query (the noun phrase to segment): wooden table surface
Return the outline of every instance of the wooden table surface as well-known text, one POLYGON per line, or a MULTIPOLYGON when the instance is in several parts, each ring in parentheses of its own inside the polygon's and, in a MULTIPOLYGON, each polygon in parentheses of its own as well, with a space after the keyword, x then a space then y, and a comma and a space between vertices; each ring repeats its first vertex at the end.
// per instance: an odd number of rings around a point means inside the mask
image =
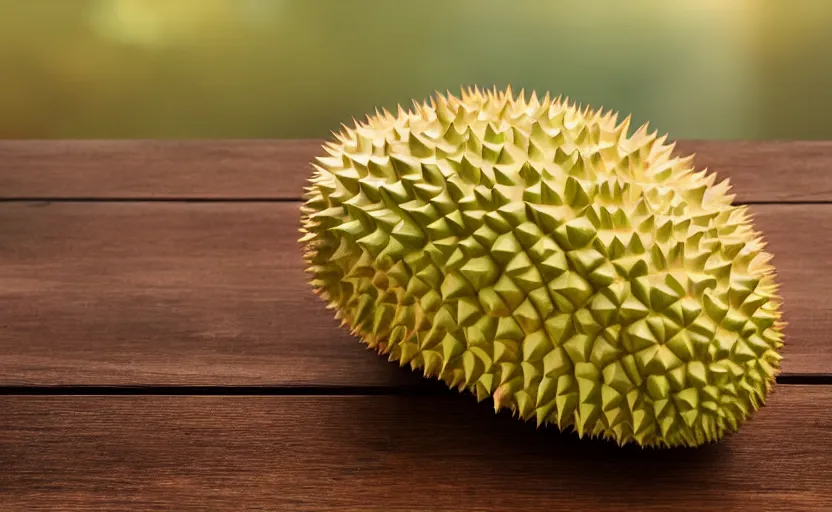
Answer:
POLYGON ((526 424, 415 374, 369 352, 338 326, 305 282, 297 239, 299 196, 321 141, 0 141, 0 512, 43 510, 229 510, 480 511, 549 510, 832 510, 832 142, 679 142, 679 152, 696 152, 695 163, 731 180, 736 200, 749 206, 775 257, 787 323, 782 374, 768 403, 739 432, 720 443, 693 449, 664 450, 624 448, 526 424))

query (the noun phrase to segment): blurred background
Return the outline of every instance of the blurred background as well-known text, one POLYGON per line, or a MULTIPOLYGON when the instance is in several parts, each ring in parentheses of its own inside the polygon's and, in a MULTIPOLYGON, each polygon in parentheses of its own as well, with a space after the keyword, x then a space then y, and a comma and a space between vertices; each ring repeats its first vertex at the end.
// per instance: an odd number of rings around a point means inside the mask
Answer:
POLYGON ((677 138, 811 139, 832 138, 832 11, 831 1, 699 0, 653 1, 457 0, 0 0, 0 138, 289 138, 324 137, 351 117, 429 96, 435 89, 458 91, 461 85, 506 86, 566 95, 582 103, 616 109, 677 138))

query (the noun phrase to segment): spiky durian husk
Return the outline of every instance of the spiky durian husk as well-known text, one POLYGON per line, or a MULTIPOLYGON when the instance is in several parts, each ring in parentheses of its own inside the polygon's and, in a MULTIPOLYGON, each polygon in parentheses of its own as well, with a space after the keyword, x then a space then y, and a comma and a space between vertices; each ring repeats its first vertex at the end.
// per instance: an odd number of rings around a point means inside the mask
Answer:
POLYGON ((727 180, 715 185, 715 175, 693 169, 691 157, 673 157, 673 146, 643 126, 629 135, 629 117, 619 124, 613 113, 581 108, 566 101, 518 97, 507 91, 468 89, 459 97, 441 94, 396 115, 383 111, 339 132, 317 160, 302 210, 302 238, 313 286, 352 333, 381 354, 483 399, 493 397, 495 409, 508 408, 524 419, 576 430, 579 435, 598 436, 645 446, 692 446, 714 441, 735 430, 764 403, 779 370, 782 328, 773 270, 759 233, 754 230, 745 207, 733 205, 727 180))

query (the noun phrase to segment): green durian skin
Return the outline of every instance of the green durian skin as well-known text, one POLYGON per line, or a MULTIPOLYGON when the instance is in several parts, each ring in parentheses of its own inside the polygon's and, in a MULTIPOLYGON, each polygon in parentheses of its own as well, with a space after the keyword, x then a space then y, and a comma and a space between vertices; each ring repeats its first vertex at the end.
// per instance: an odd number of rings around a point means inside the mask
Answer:
POLYGON ((589 436, 655 447, 698 446, 732 433, 765 402, 779 371, 783 323, 771 259, 744 206, 733 206, 728 183, 692 166, 693 157, 674 157, 674 146, 643 126, 631 134, 628 119, 555 99, 515 96, 509 91, 468 89, 459 97, 439 94, 409 111, 381 112, 337 133, 316 161, 301 211, 302 243, 312 286, 351 333, 382 355, 483 400, 492 397, 496 411, 506 407, 520 418, 589 436))

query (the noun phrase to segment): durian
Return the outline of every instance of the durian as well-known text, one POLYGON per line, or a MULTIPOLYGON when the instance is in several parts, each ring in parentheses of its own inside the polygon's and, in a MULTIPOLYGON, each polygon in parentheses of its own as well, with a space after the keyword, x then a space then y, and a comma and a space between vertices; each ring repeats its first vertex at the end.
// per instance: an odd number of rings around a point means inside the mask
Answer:
POLYGON ((312 286, 349 330, 375 351, 482 400, 492 398, 496 412, 506 407, 518 418, 624 444, 663 447, 702 445, 734 432, 765 402, 779 372, 783 325, 773 264, 745 206, 734 206, 729 183, 693 166, 693 156, 673 156, 675 145, 645 125, 630 133, 630 116, 619 123, 615 113, 583 107, 563 99, 468 87, 459 97, 447 92, 394 114, 384 110, 340 130, 316 159, 301 209, 301 242, 312 286))

